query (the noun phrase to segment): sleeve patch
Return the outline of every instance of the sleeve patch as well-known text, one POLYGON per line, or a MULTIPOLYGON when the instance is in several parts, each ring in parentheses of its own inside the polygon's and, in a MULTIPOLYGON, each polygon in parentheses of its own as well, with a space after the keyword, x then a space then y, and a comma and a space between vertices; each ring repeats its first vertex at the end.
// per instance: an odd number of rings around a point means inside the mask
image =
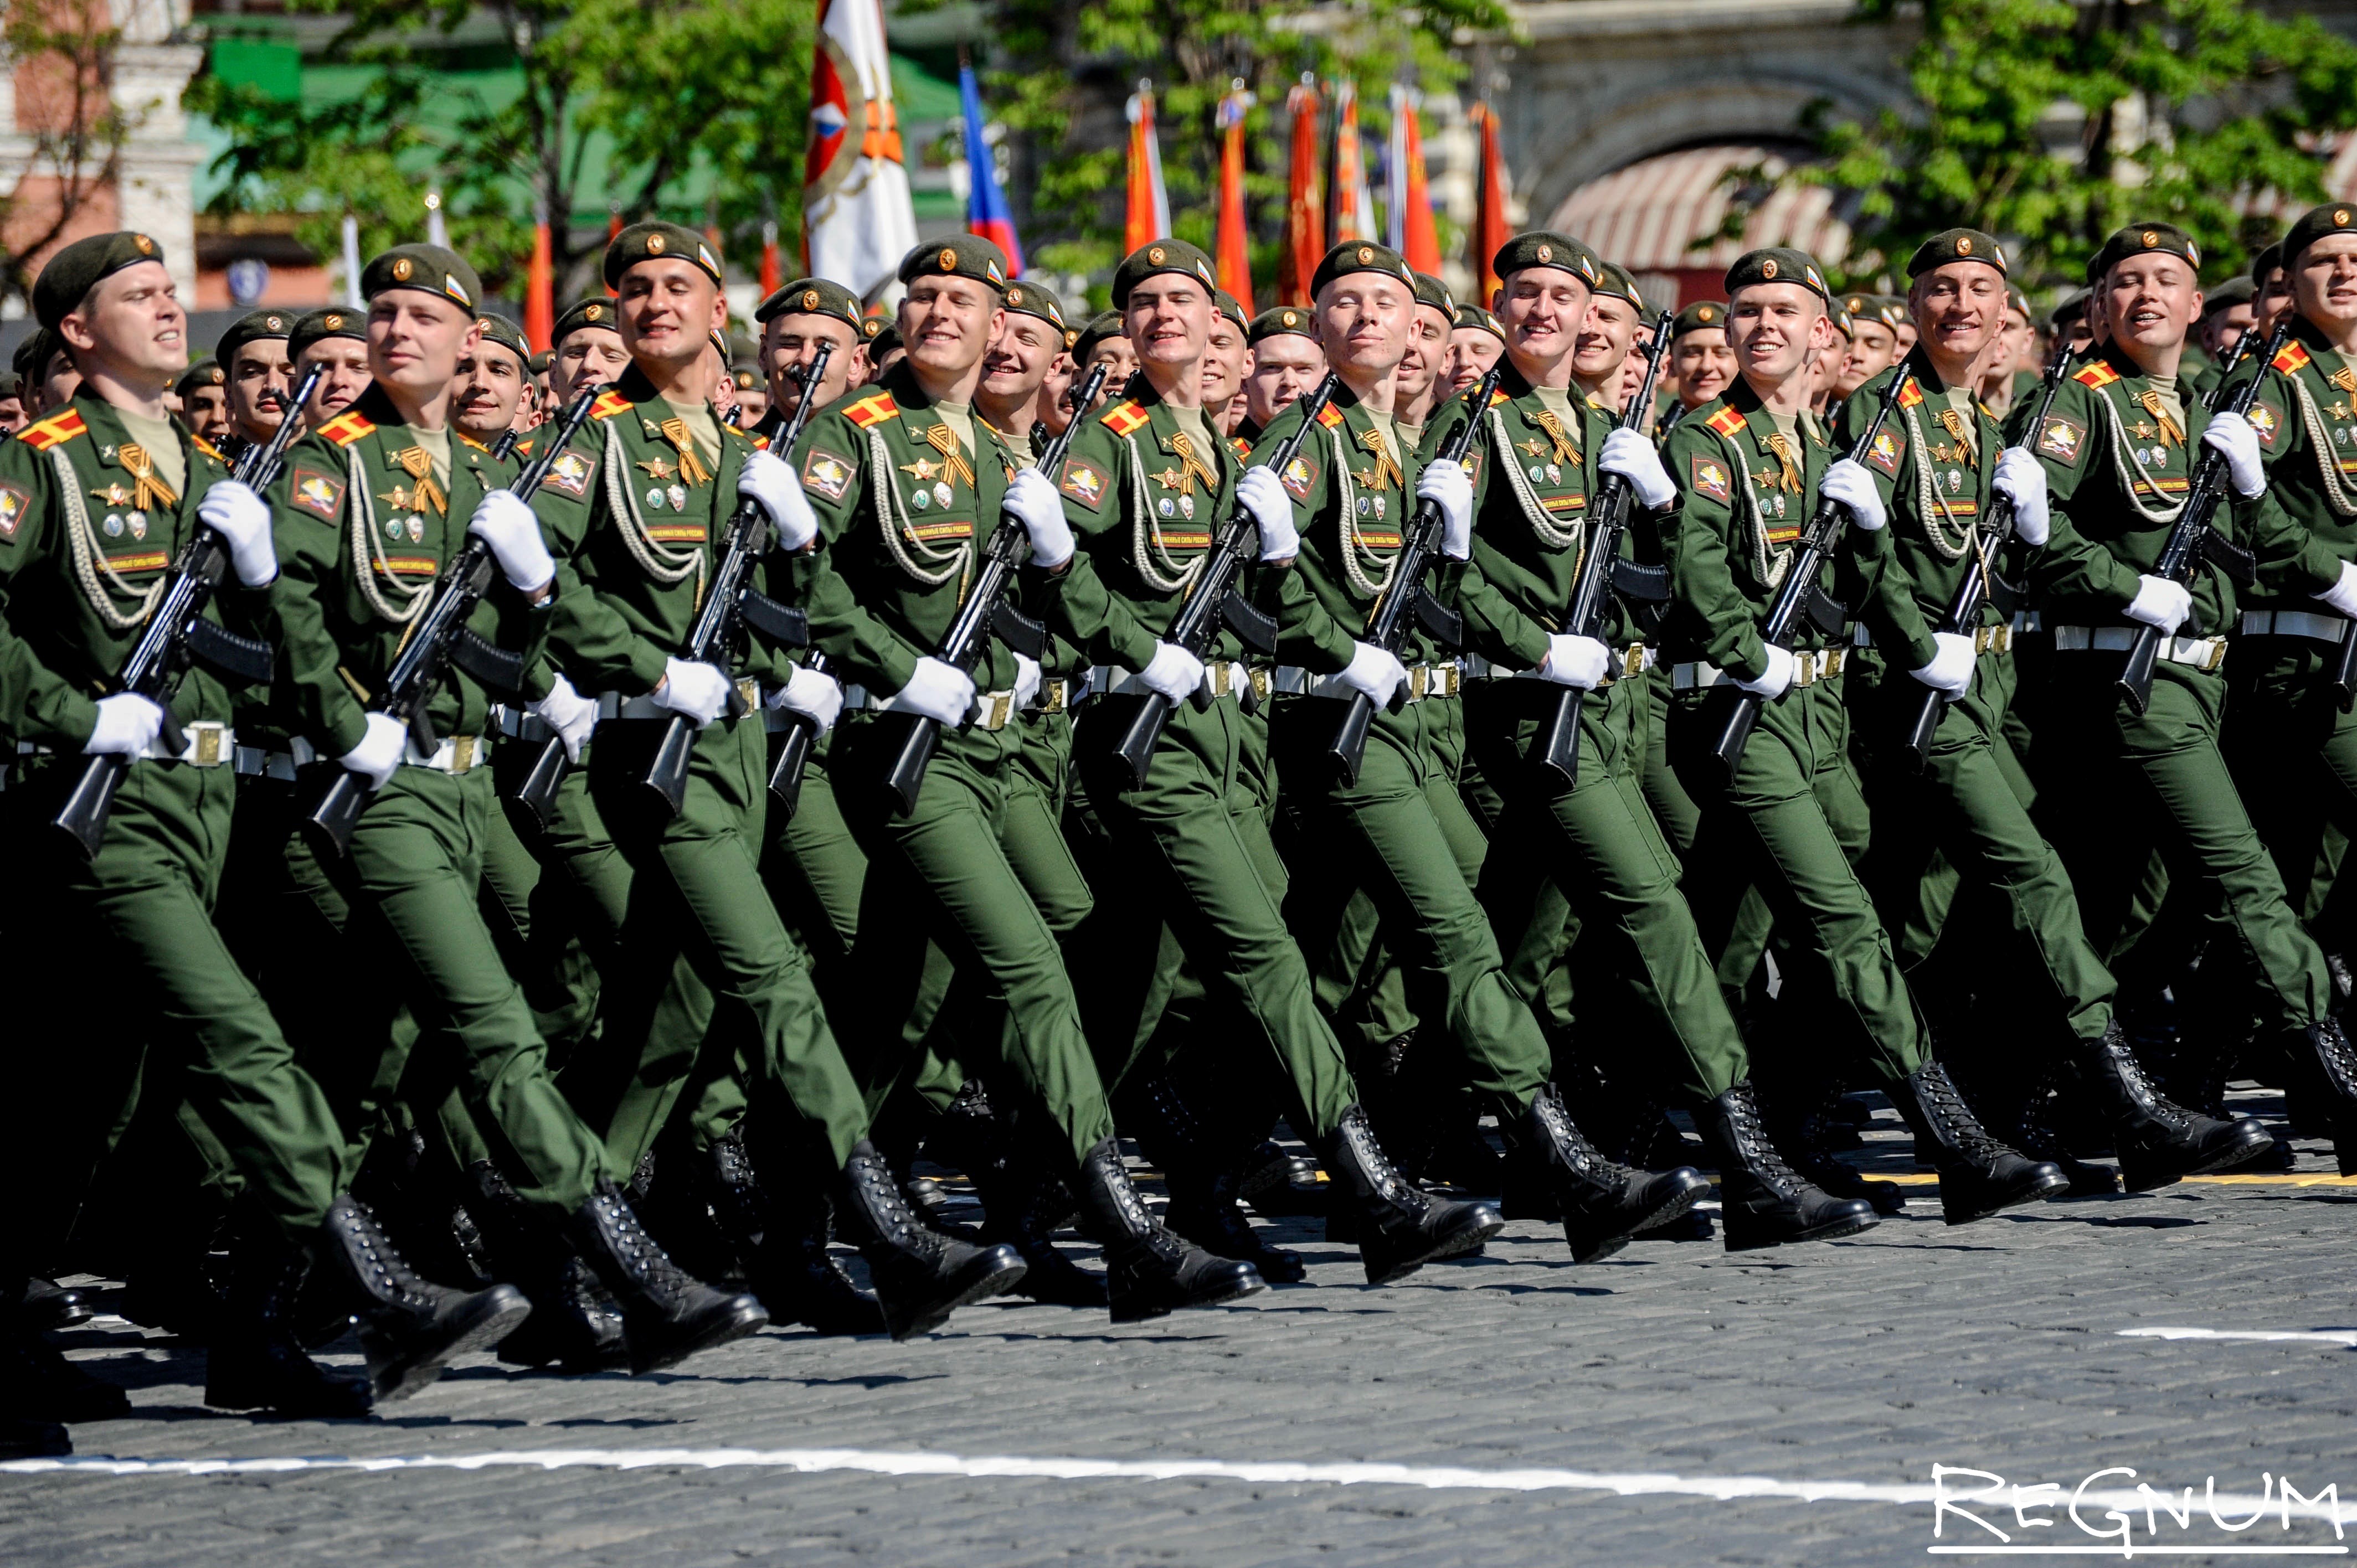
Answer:
POLYGON ((343 478, 304 466, 294 468, 288 494, 291 504, 328 521, 336 520, 346 484, 343 478))
POLYGON ((1867 456, 1867 461, 1891 478, 1896 478, 1904 456, 1907 437, 1903 434, 1892 431, 1887 425, 1878 432, 1867 456))
POLYGON ((31 499, 28 490, 15 483, 0 482, 0 539, 14 539, 31 509, 31 499))
POLYGON ((2072 467, 2078 465, 2084 447, 2087 428, 2084 424, 2059 414, 2049 413, 2039 430, 2036 449, 2040 454, 2072 467))
POLYGON ((586 493, 592 470, 590 460, 580 452, 568 448, 553 461, 544 481, 545 485, 562 493, 578 498, 586 493))
POLYGON ((1710 455, 1698 453, 1693 456, 1691 462, 1692 489, 1697 493, 1708 499, 1723 503, 1731 502, 1732 482, 1728 469, 1721 460, 1710 455))
POLYGON ((1082 458, 1068 456, 1064 461, 1058 486, 1061 493, 1083 505, 1092 511, 1100 510, 1110 488, 1107 475, 1102 467, 1082 458))
POLYGON ((1477 446, 1467 452, 1462 464, 1477 499, 1481 493, 1481 469, 1486 452, 1481 446, 1477 446))
POLYGON ((1316 489, 1319 474, 1318 460, 1305 450, 1297 453, 1279 474, 1279 479, 1285 489, 1297 501, 1307 502, 1316 489))
POLYGON ((2263 396, 2255 402, 2247 415, 2248 422, 2263 444, 2271 448, 2275 446, 2282 425, 2282 414, 2266 398, 2263 396))
POLYGON ((849 459, 813 444, 805 456, 802 478, 804 488, 832 501, 839 501, 846 492, 856 472, 856 465, 849 459))

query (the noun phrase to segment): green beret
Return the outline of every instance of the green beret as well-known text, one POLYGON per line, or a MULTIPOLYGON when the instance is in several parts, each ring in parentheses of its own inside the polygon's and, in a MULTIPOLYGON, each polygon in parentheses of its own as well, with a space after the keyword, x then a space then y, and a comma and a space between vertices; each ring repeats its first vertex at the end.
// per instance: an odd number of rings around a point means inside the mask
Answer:
POLYGON ((764 384, 762 378, 755 370, 740 368, 730 372, 735 388, 741 392, 753 390, 764 384))
POLYGON ((2281 242, 2281 254, 2287 267, 2296 266, 2304 252, 2318 240, 2335 233, 2357 233, 2357 203, 2339 201, 2312 208, 2295 221, 2281 242))
POLYGON ((2199 245, 2183 230, 2163 221, 2133 223, 2115 231, 2087 264, 2086 278, 2090 285, 2104 278, 2115 264, 2138 254, 2159 253, 2180 257, 2198 272, 2201 260, 2199 245))
POLYGON ((1305 306, 1286 306, 1275 307, 1262 313, 1252 320, 1247 332, 1247 342, 1255 345, 1269 338, 1283 334, 1298 335, 1315 340, 1317 336, 1313 314, 1305 306))
POLYGON ((554 356, 554 350, 543 350, 533 355, 527 362, 530 371, 535 376, 544 376, 549 371, 554 356))
POLYGON ((1241 334, 1249 334, 1250 321, 1246 316, 1240 302, 1226 291, 1214 288, 1214 300, 1217 312, 1233 324, 1241 334))
POLYGON ((362 313, 340 306, 330 306, 312 311, 297 318, 288 335, 290 357, 298 360, 314 344, 331 338, 346 338, 366 342, 366 317, 362 313))
POLYGON ((2249 278, 2238 275, 2222 282, 2205 294, 2202 314, 2204 320, 2237 306, 2254 303, 2257 285, 2249 278))
POLYGON ((762 325, 783 314, 816 315, 833 317, 857 330, 863 319, 861 302, 849 290, 831 281, 819 278, 802 278, 790 282, 763 300, 754 312, 754 321, 762 325))
POLYGON ((1498 338, 1502 344, 1505 340, 1505 334, 1502 325, 1491 311, 1478 305, 1467 304, 1459 306, 1455 317, 1455 325, 1458 329, 1472 328, 1486 331, 1498 338))
POLYGON ((90 236, 61 248, 43 267, 33 285, 32 299, 35 316, 42 327, 54 330, 64 316, 74 310, 97 284, 119 271, 145 262, 163 262, 163 250, 156 241, 145 233, 124 231, 90 236))
POLYGON ((1112 309, 1096 315, 1081 330, 1069 349, 1077 364, 1084 364, 1097 345, 1107 338, 1126 336, 1121 313, 1112 309))
POLYGON ((1555 231, 1536 231, 1512 237, 1492 257, 1491 270, 1501 281, 1518 271, 1534 267, 1552 267, 1577 274, 1593 290, 1603 278, 1603 263, 1594 251, 1579 241, 1555 231))
POLYGON ((1703 301, 1688 305, 1677 312, 1672 322, 1671 334, 1674 340, 1694 331, 1707 329, 1725 330, 1727 317, 1727 305, 1714 301, 1703 301))
POLYGON ((624 229, 607 247, 602 264, 602 278, 608 288, 617 286, 622 274, 634 263, 652 258, 672 257, 686 261, 705 272, 716 284, 725 283, 723 262, 706 241, 694 231, 674 223, 656 220, 638 223, 624 229))
POLYGON ((1193 278, 1209 289, 1216 290, 1216 270, 1210 256, 1197 246, 1167 237, 1132 252, 1115 269, 1112 285, 1112 296, 1115 308, 1125 308, 1131 291, 1146 278, 1162 274, 1174 274, 1193 278))
POLYGON ((1329 283, 1340 276, 1361 272, 1385 273, 1414 288, 1414 274, 1400 254, 1388 247, 1370 242, 1345 242, 1330 248, 1313 274, 1311 288, 1313 299, 1329 283))
POLYGON ((920 277, 954 275, 971 278, 1003 291, 1007 285, 1007 263, 1004 253, 995 243, 976 234, 955 234, 919 244, 904 256, 896 274, 901 283, 909 285, 920 277))
POLYGON ((1724 287, 1730 299, 1742 287, 1781 283, 1796 284, 1816 294, 1829 307, 1833 300, 1817 263, 1807 252, 1792 247, 1770 247, 1751 251, 1739 257, 1724 276, 1724 287))
POLYGON ((1441 279, 1431 274, 1418 272, 1413 274, 1416 302, 1420 306, 1435 309, 1453 321, 1456 306, 1453 295, 1441 279))
POLYGON ((1845 338, 1855 341, 1857 322, 1853 315, 1839 300, 1829 303, 1828 310, 1829 319, 1845 338))
POLYGON ((371 300, 392 289, 414 289, 447 298, 473 312, 482 293, 478 274, 468 263, 449 250, 425 243, 398 245, 376 257, 363 269, 361 283, 363 296, 371 300))
POLYGON ((1028 314, 1047 321, 1060 331, 1066 327, 1061 302, 1052 290, 1036 283, 1024 282, 1008 286, 1006 296, 1006 308, 1011 312, 1028 314))
POLYGON ((1645 308, 1644 302, 1632 276, 1624 267, 1607 262, 1600 264, 1598 281, 1593 289, 1596 294, 1623 300, 1641 315, 1645 308))
POLYGON ((2022 315, 2026 321, 2035 318, 2027 295, 2018 286, 2008 285, 2007 291, 2007 307, 2022 315))
POLYGON ((479 314, 478 318, 482 327, 482 340, 506 349, 514 355, 520 363, 528 360, 532 351, 520 328, 504 317, 487 312, 479 314))
POLYGON ((876 323, 869 334, 867 347, 871 363, 879 360, 887 354, 904 346, 896 322, 884 321, 876 323))
MULTIPOLYGON (((224 369, 233 369, 239 349, 248 343, 289 338, 296 318, 291 313, 281 310, 256 310, 234 322, 221 336, 213 351, 213 356, 224 369)), ((293 357, 290 344, 288 358, 293 357)))
POLYGON ((54 332, 47 328, 39 328, 20 342, 12 358, 13 368, 29 380, 37 380, 45 372, 49 360, 59 351, 59 343, 54 332))
POLYGON ((1878 320, 1895 331, 1910 323, 1911 319, 1908 303, 1904 296, 1883 295, 1874 296, 1879 304, 1878 320))
POLYGON ((552 333, 552 349, 575 331, 587 328, 619 332, 619 319, 614 302, 605 296, 594 296, 573 303, 556 319, 552 333))
MULTIPOLYGON (((224 384, 226 377, 223 368, 212 356, 199 359, 174 383, 174 392, 184 399, 198 390, 224 384)), ((13 392, 0 392, 0 396, 16 395, 13 392)))
POLYGON ((2253 259, 2250 269, 2250 276, 2255 284, 2263 285, 2269 274, 2283 267, 2283 246, 2279 243, 2270 245, 2258 252, 2253 259))
POLYGON ((2093 288, 2082 288, 2067 295, 2055 306, 2050 316, 2050 324, 2059 328, 2079 321, 2083 317, 2093 296, 2093 288))
POLYGON ((22 377, 12 370, 0 370, 0 399, 19 398, 23 395, 24 385, 22 377))
POLYGON ((1938 266, 1957 262, 1974 262, 1987 264, 2004 274, 2007 265, 1999 242, 1985 232, 1968 228, 1954 228, 1943 231, 1925 241, 1915 252, 1908 263, 1907 274, 1910 280, 1938 266))

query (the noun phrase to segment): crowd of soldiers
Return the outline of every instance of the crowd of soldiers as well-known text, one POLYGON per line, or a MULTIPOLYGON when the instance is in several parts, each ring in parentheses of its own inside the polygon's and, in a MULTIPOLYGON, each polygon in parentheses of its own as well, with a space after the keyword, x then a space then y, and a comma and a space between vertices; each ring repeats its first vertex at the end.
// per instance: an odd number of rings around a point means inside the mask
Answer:
POLYGON ((2230 1073, 2283 1086, 2292 1118, 2357 1171, 2357 1064, 2341 1027, 2347 924, 2333 898, 2357 779, 2345 650, 2357 604, 2357 211, 2329 205, 2207 295, 2197 245, 2166 222, 2122 229, 2041 324, 1991 235, 1951 230, 1907 260, 1905 295, 1835 295, 1808 254, 1758 249, 1673 317, 1575 236, 1526 232, 1499 252, 1486 306, 1356 241, 1325 256, 1309 302, 1245 317, 1196 246, 1161 239, 1119 264, 1108 312, 1082 321, 980 237, 920 244, 889 320, 832 281, 797 279, 760 303, 759 364, 731 364, 721 258, 691 229, 633 224, 537 355, 450 251, 404 244, 364 269, 365 307, 250 314, 194 366, 164 256, 135 231, 69 244, 39 274, 0 456, 0 696, 19 967, 77 978, 49 1028, 19 1027, 23 1181, 0 1235, 0 1297, 13 1303, 0 1444, 44 1454, 127 1401, 47 1337, 92 1310, 59 1275, 120 1276, 124 1316, 205 1347, 211 1406, 359 1417, 485 1346, 518 1367, 649 1372, 773 1325, 908 1338, 1004 1294, 1144 1320, 1305 1279, 1265 1222, 1314 1218, 1378 1285, 1476 1251, 1512 1217, 1560 1223, 1574 1263, 1667 1241, 1755 1250, 1858 1234, 1906 1201, 1846 1161, 1876 1090, 1905 1121, 1951 1226, 2056 1196, 2157 1188, 2197 1172, 2288 1167, 2290 1147, 2222 1103, 2230 1073), (918 1155, 971 1179, 982 1220, 959 1219, 918 1155), (1159 1210, 1133 1184, 1124 1134, 1168 1182, 1159 1210), (313 1359, 356 1329, 362 1371, 313 1359))

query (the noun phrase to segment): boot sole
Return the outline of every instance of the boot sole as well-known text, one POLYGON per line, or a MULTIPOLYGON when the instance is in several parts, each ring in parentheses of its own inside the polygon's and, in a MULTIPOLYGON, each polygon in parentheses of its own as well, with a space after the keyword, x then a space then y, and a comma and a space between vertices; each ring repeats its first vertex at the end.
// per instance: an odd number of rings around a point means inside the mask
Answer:
POLYGON ((1974 1222, 1991 1217, 2007 1208, 2025 1206, 2054 1197, 2067 1192, 2070 1186, 2068 1178, 2058 1174, 2054 1177, 2040 1183, 2033 1189, 2004 1197, 2001 1201, 1961 1215, 1945 1210, 1943 1198, 1943 1219, 1948 1226, 1953 1227, 1974 1222))
MULTIPOLYGON (((1006 1294, 1028 1273, 1028 1266, 1017 1259, 1011 1266, 999 1268, 973 1283, 947 1301, 928 1306, 921 1314, 899 1325, 888 1326, 888 1332, 896 1343, 937 1330, 957 1309, 990 1296, 1006 1294)), ((887 1308, 888 1326, 891 1315, 887 1308)))
POLYGON ((1506 1220, 1498 1210, 1484 1204, 1475 1210, 1483 1217, 1454 1235, 1437 1239, 1431 1250, 1412 1256, 1405 1254, 1378 1262, 1368 1256, 1362 1242, 1361 1251, 1369 1286, 1383 1286, 1407 1277, 1427 1263, 1445 1262, 1478 1253, 1487 1241, 1501 1232, 1506 1220))
POLYGON ((350 1390, 350 1398, 342 1402, 299 1401, 289 1402, 257 1392, 251 1393, 234 1390, 221 1391, 209 1382, 203 1402, 210 1408, 231 1411, 263 1410, 287 1419, 365 1419, 371 1413, 372 1402, 365 1384, 352 1385, 350 1390))
POLYGON ((1716 1189, 1707 1180, 1699 1180, 1632 1225, 1602 1236, 1593 1232, 1575 1233, 1567 1220, 1566 1224, 1566 1240, 1571 1247, 1575 1266, 1598 1261, 1621 1251, 1637 1232, 1655 1227, 1689 1212, 1697 1202, 1716 1189))
POLYGON ((2169 1186, 2188 1176, 2203 1175, 2244 1164, 2269 1146, 2273 1137, 2256 1123, 2244 1118, 2240 1124, 2252 1130, 2249 1135, 2188 1165, 2146 1165, 2141 1159, 2132 1162, 2125 1156, 2121 1159, 2121 1172, 2128 1192, 2147 1192, 2169 1186))
POLYGON ((480 1348, 494 1346, 520 1328, 533 1309, 527 1298, 512 1286, 500 1285, 481 1294, 481 1303, 442 1344, 420 1349, 415 1348, 379 1363, 375 1348, 387 1342, 363 1322, 361 1339, 368 1359, 371 1391, 378 1402, 389 1402, 406 1398, 436 1381, 449 1360, 480 1348))
POLYGON ((1739 1238, 1737 1230, 1731 1226, 1725 1228, 1724 1250, 1728 1252, 1766 1250, 1783 1245, 1835 1240, 1857 1234, 1875 1228, 1879 1219, 1871 1217, 1857 1217, 1837 1221, 1792 1235, 1760 1238, 1744 1235, 1739 1238))
MULTIPOLYGON (((638 1348, 631 1349, 630 1365, 632 1377, 642 1376, 675 1366, 692 1356, 755 1333, 771 1321, 764 1309, 750 1303, 712 1321, 684 1340, 665 1344, 641 1358, 638 1348)), ((626 1320, 625 1344, 632 1339, 626 1320)))

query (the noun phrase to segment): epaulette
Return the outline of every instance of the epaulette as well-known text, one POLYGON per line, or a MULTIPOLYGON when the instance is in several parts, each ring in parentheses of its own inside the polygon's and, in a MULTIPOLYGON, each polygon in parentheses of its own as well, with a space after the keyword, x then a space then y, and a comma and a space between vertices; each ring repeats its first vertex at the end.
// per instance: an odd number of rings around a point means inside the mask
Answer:
POLYGON ((488 453, 491 448, 487 445, 454 428, 453 432, 462 443, 472 448, 488 453))
POLYGON ((1730 405, 1724 406, 1706 422, 1707 427, 1719 435, 1731 437, 1746 429, 1747 424, 1743 415, 1730 405))
POLYGON ((2098 360, 2075 372, 2072 379, 2092 389, 2099 389, 2122 380, 2105 362, 2098 360))
POLYGON ((1345 422, 1344 415, 1329 403, 1320 410, 1319 422, 1323 426, 1329 428, 1338 428, 1343 425, 1345 422))
POLYGON ((2295 340, 2287 343, 2271 362, 2274 369, 2287 374, 2295 373, 2311 363, 2311 357, 2302 344, 2295 340))
POLYGON ((1906 379, 1898 394, 1898 404, 1903 408, 1912 408, 1924 403, 1924 395, 1917 379, 1910 374, 1906 379))
POLYGON ((17 439, 41 452, 86 434, 86 426, 78 410, 69 409, 27 427, 19 433, 17 439))
POLYGON ((518 441, 511 450, 511 456, 528 461, 533 453, 535 443, 533 438, 527 437, 518 441))
POLYGON ((1489 406, 1493 407, 1512 402, 1511 395, 1501 389, 1493 389, 1489 406))
POLYGON ((221 452, 203 437, 196 435, 192 433, 190 436, 191 445, 204 454, 226 464, 228 460, 221 452))
POLYGON ((844 410, 845 416, 859 428, 865 430, 899 415, 898 406, 888 392, 879 392, 857 402, 844 410))
POLYGON ((601 421, 630 410, 635 406, 630 399, 610 389, 602 392, 593 404, 589 413, 590 418, 601 421))
POLYGON ((765 451, 770 450, 771 441, 770 435, 757 435, 750 438, 755 449, 765 451))
POLYGON ((1239 462, 1248 462, 1252 452, 1252 444, 1239 436, 1229 436, 1227 440, 1232 452, 1239 462))
POLYGON ((1100 417, 1100 423, 1118 435, 1127 437, 1150 424, 1150 416, 1133 400, 1125 400, 1108 408, 1100 417))
POLYGON ((348 446, 372 433, 376 428, 372 423, 356 412, 349 411, 322 424, 318 433, 340 446, 348 446))

